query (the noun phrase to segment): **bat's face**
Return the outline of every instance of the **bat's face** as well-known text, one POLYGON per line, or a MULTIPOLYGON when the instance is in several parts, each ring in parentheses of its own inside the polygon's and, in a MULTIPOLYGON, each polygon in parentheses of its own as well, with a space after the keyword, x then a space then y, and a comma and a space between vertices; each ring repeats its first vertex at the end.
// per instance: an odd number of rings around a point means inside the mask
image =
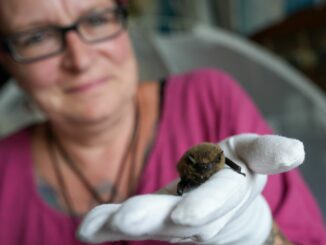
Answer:
POLYGON ((178 164, 177 168, 181 177, 196 185, 198 185, 206 181, 212 175, 223 167, 225 163, 225 158, 223 152, 220 147, 216 144, 208 143, 203 143, 193 147, 186 152, 180 160, 178 164))

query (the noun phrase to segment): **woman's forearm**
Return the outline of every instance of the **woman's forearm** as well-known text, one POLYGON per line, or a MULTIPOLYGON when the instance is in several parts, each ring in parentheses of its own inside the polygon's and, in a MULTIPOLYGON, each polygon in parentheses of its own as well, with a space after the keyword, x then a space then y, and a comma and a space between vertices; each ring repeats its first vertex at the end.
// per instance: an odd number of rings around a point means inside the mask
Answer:
POLYGON ((292 243, 286 239, 286 238, 282 233, 278 226, 274 220, 273 225, 269 236, 264 244, 265 245, 293 245, 293 243, 292 243))

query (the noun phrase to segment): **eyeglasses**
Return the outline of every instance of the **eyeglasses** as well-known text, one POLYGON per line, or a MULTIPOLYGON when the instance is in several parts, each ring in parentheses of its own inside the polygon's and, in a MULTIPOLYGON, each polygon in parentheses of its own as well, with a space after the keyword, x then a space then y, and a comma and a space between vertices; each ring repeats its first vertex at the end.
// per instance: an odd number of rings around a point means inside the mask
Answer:
POLYGON ((27 63, 38 61, 59 54, 65 50, 66 45, 65 36, 70 31, 76 31, 81 39, 85 42, 91 44, 112 39, 116 37, 125 28, 127 16, 127 12, 125 8, 121 7, 113 8, 95 12, 81 18, 75 23, 72 25, 63 27, 51 26, 14 34, 0 39, 0 42, 5 50, 9 53, 16 62, 27 63))

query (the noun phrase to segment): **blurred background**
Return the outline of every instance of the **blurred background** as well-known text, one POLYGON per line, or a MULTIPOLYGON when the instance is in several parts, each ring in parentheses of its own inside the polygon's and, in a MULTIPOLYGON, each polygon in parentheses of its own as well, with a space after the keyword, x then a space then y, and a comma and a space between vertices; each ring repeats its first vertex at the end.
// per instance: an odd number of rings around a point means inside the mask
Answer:
POLYGON ((275 0, 271 1, 265 0, 204 0, 200 1, 196 0, 133 0, 131 4, 132 11, 144 27, 152 29, 161 34, 170 35, 182 31, 188 31, 198 24, 206 25, 212 27, 219 27, 242 36, 256 43, 261 45, 280 56, 292 65, 299 69, 315 83, 326 92, 326 0, 275 0))
MULTIPOLYGON (((200 67, 213 67, 225 70, 238 80, 252 97, 277 134, 300 139, 305 144, 306 160, 300 169, 316 197, 326 218, 326 153, 325 149, 326 143, 326 0, 163 0, 129 0, 131 13, 129 28, 139 62, 140 74, 143 80, 160 79, 167 75, 181 72, 200 67)), ((43 120, 43 116, 30 104, 28 99, 0 67, 0 138, 37 120, 43 120)))

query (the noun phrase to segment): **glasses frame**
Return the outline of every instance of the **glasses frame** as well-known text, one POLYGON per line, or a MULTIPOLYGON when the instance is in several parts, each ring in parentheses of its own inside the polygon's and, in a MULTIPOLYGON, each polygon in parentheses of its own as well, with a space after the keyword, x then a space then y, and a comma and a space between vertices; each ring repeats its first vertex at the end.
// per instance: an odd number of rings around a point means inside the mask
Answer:
POLYGON ((118 19, 117 19, 121 24, 121 28, 115 33, 106 37, 90 41, 84 38, 80 32, 78 28, 84 18, 82 17, 77 21, 73 24, 68 26, 49 26, 47 27, 59 32, 61 35, 61 48, 54 52, 44 55, 33 58, 25 58, 20 56, 15 50, 13 46, 13 40, 18 36, 28 32, 21 32, 10 35, 4 37, 0 37, 0 45, 4 51, 8 53, 13 59, 13 60, 17 62, 26 64, 46 59, 53 56, 57 55, 63 52, 66 48, 66 36, 68 32, 72 31, 76 32, 83 42, 91 44, 97 43, 113 39, 119 35, 121 31, 127 28, 127 24, 128 14, 127 8, 123 5, 118 5, 117 7, 108 9, 102 12, 110 10, 115 13, 118 19))

